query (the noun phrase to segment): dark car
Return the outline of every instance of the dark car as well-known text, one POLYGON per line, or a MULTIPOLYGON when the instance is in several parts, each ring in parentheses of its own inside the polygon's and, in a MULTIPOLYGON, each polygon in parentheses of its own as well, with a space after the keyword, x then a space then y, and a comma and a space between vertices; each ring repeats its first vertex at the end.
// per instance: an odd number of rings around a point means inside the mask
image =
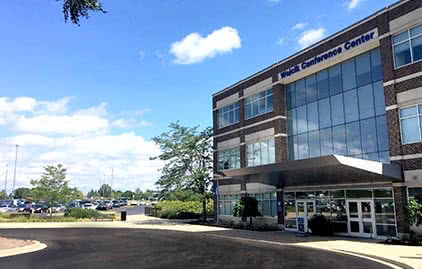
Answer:
POLYGON ((95 208, 98 210, 108 210, 109 208, 109 206, 105 203, 99 203, 97 207, 95 208))
POLYGON ((113 208, 117 208, 120 207, 120 202, 116 200, 114 200, 112 201, 113 207, 113 208))
POLYGON ((43 204, 37 204, 33 206, 34 212, 35 213, 48 213, 48 211, 49 207, 47 205, 43 204))

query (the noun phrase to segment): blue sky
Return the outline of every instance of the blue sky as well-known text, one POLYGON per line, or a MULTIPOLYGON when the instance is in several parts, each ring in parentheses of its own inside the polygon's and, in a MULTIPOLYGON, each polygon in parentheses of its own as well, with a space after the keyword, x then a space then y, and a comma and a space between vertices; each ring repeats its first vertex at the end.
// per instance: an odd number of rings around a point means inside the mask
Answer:
POLYGON ((60 2, 40 0, 0 1, 0 31, 2 35, 0 46, 0 85, 1 91, 0 111, 0 187, 5 164, 13 165, 14 143, 21 145, 17 185, 28 185, 30 179, 38 176, 43 165, 61 162, 68 166, 71 183, 83 189, 97 188, 105 173, 105 181, 110 180, 111 168, 115 169, 115 187, 122 189, 139 187, 143 188, 152 187, 159 174, 156 170, 162 165, 147 158, 160 152, 149 140, 164 131, 170 122, 180 120, 183 124, 207 126, 212 125, 211 95, 308 45, 353 23, 394 2, 364 0, 316 1, 300 0, 202 1, 172 0, 154 1, 128 0, 122 1, 102 0, 108 14, 92 14, 88 20, 82 19, 80 27, 64 22, 60 2))

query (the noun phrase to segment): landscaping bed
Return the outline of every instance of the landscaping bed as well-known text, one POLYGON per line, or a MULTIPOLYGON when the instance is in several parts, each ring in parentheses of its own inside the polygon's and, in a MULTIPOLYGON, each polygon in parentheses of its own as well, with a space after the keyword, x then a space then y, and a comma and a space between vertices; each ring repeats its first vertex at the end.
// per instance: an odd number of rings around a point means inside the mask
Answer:
POLYGON ((0 238, 0 250, 12 249, 15 248, 27 246, 33 244, 34 244, 34 242, 30 240, 22 240, 12 239, 1 237, 0 238))

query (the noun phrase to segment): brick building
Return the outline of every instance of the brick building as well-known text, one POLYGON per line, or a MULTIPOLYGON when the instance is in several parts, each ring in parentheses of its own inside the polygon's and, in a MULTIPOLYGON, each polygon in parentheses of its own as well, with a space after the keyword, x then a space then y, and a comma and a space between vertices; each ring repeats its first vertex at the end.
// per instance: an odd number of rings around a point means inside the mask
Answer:
POLYGON ((214 158, 217 214, 219 221, 241 221, 232 216, 234 202, 244 195, 257 197, 262 217, 256 217, 255 222, 277 226, 281 229, 307 232, 307 221, 313 214, 323 214, 333 221, 336 234, 378 238, 398 237, 409 232, 409 227, 405 212, 408 201, 422 192, 422 0, 404 0, 387 7, 341 31, 218 92, 213 95, 214 158))

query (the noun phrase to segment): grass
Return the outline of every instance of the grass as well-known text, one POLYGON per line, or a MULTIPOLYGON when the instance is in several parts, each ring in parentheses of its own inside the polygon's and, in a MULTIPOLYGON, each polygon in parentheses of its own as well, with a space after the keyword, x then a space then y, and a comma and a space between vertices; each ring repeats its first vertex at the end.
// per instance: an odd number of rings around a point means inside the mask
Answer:
MULTIPOLYGON (((79 218, 68 216, 41 216, 13 214, 5 213, 0 213, 0 223, 35 223, 58 222, 88 222, 96 220, 92 218, 79 218)), ((103 219, 100 217, 104 217, 104 219, 117 220, 121 219, 117 214, 113 215, 110 214, 109 216, 103 216, 105 215, 98 216, 98 219, 103 219)))

